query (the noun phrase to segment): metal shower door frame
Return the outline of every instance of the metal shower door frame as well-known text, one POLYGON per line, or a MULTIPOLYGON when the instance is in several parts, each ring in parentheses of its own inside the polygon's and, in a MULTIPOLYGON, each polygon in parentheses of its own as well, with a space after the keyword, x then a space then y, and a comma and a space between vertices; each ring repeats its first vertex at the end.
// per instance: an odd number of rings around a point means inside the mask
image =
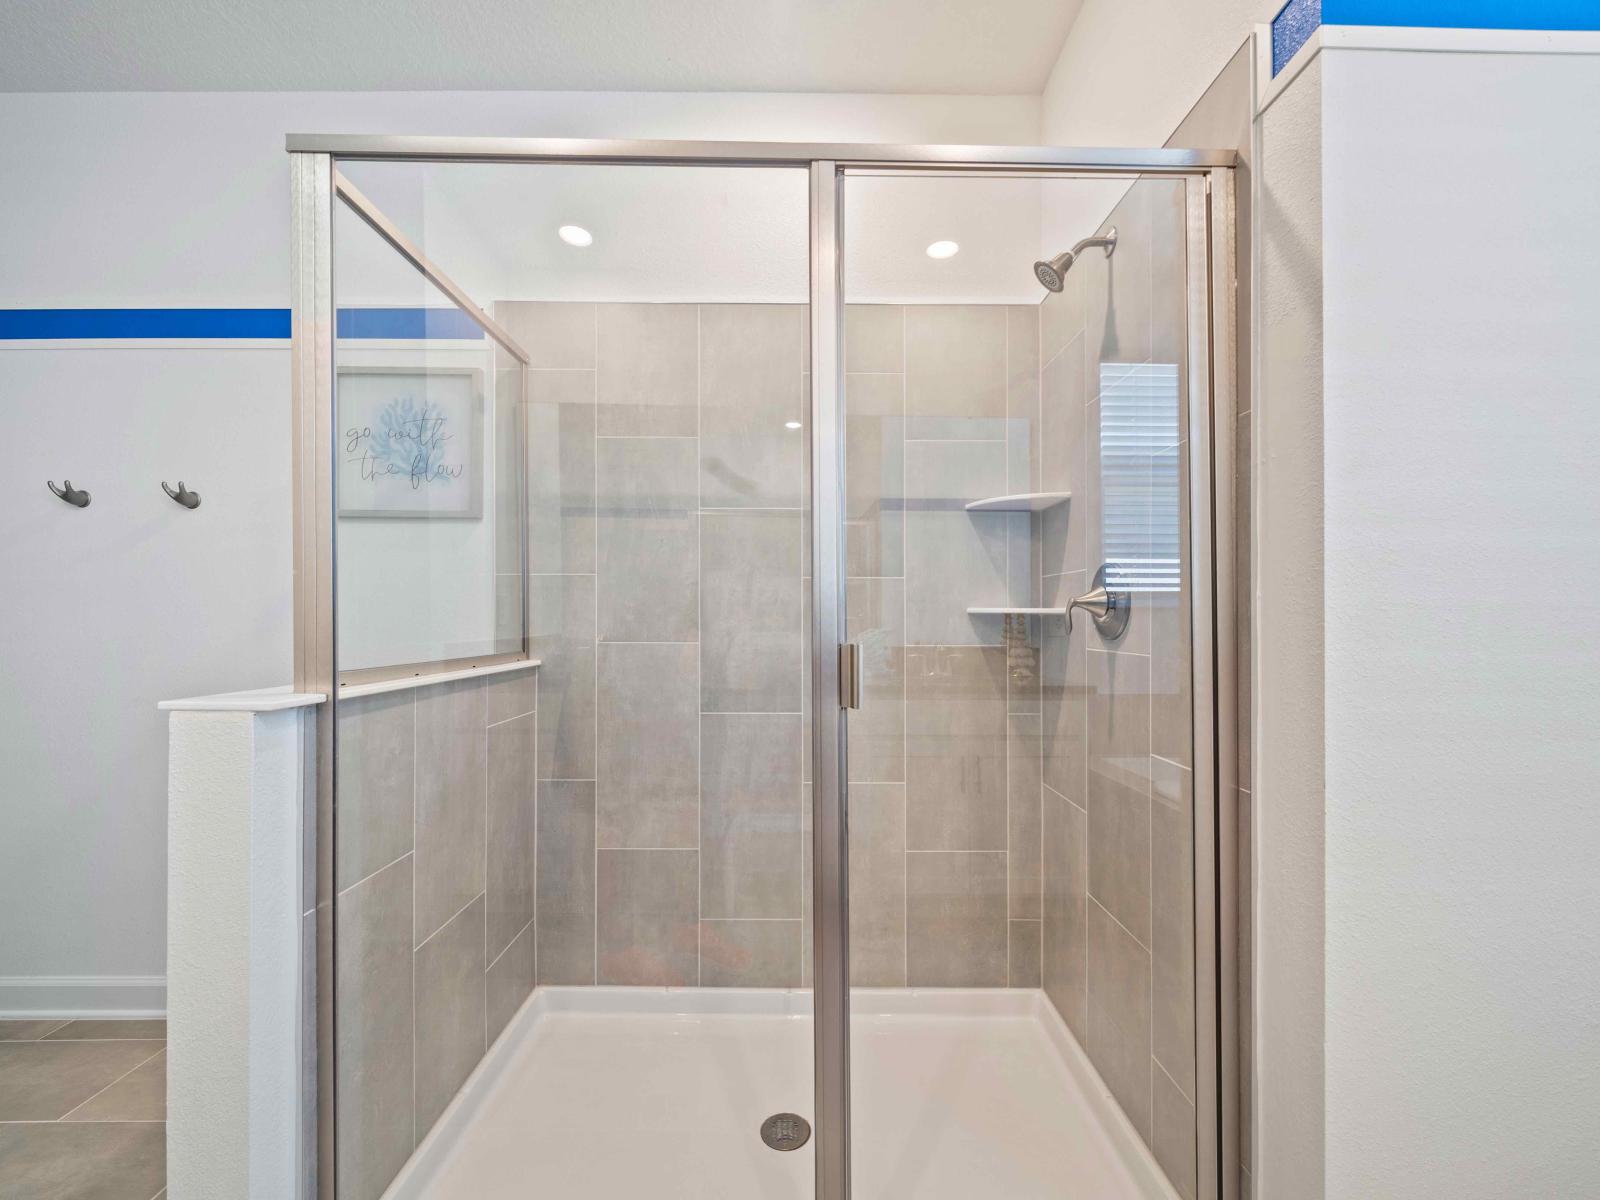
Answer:
POLYGON ((1231 568, 1230 516, 1231 419, 1233 390, 1233 152, 1163 149, 653 141, 314 134, 288 136, 292 186, 295 688, 329 695, 318 712, 315 773, 316 942, 315 987, 316 1063, 306 1074, 307 1110, 316 1112, 306 1195, 335 1197, 334 1072, 333 767, 337 673, 334 652, 334 487, 332 231, 336 165, 342 159, 797 168, 809 171, 812 580, 813 957, 816 1183, 817 1200, 847 1200, 850 1194, 850 1104, 848 936, 847 711, 841 701, 840 649, 846 644, 843 397, 842 186, 846 171, 882 169, 911 174, 1168 175, 1188 180, 1190 363, 1190 486, 1195 747, 1197 1146, 1201 1200, 1232 1200, 1238 1175, 1234 876, 1236 832, 1231 806, 1233 753, 1218 753, 1233 730, 1231 568))

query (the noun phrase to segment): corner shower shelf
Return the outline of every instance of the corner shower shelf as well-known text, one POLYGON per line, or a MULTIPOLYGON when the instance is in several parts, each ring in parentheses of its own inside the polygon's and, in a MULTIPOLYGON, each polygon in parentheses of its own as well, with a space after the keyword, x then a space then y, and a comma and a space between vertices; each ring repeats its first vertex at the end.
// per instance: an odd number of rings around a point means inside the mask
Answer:
POLYGON ((966 611, 968 615, 1022 615, 1055 616, 1065 617, 1067 609, 1060 607, 968 607, 966 611))
POLYGON ((996 497, 977 500, 966 504, 965 509, 970 512, 1040 512, 1070 500, 1071 492, 1042 492, 996 497))

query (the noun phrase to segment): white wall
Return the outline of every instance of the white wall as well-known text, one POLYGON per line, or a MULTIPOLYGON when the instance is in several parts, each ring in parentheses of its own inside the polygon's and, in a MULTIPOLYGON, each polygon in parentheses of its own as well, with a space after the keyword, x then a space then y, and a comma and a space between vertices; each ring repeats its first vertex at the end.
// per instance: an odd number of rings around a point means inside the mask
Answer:
MULTIPOLYGON (((0 705, 0 760, 6 768, 0 811, 0 1008, 158 1008, 164 967, 165 752, 157 700, 286 682, 290 658, 288 349, 284 345, 0 346, 0 428, 13 464, 0 483, 0 533, 9 554, 0 645, 7 683, 0 705), (43 482, 66 475, 95 495, 89 510, 72 509, 48 495, 43 482), (158 487, 181 476, 204 497, 193 513, 172 504, 158 487)), ((0 308, 288 306, 288 177, 282 137, 289 131, 450 133, 801 140, 1036 143, 1039 101, 1033 97, 543 93, 447 94, 0 94, 0 145, 8 232, 0 242, 0 308)))
POLYGON ((1077 146, 1161 146, 1259 22, 1266 21, 1283 6, 1280 0, 1085 0, 1066 40, 1042 96, 1041 131, 1046 144, 1077 146))
POLYGON ((1322 99, 1319 62, 1259 117, 1256 156, 1256 283, 1252 538, 1256 591, 1253 599, 1253 793, 1254 1063, 1251 1173, 1259 1196, 1317 1200, 1322 1196, 1323 1032, 1323 602, 1322 99))
MULTIPOLYGON (((1594 468, 1600 439, 1600 292, 1594 284, 1600 257, 1600 35, 1572 36, 1585 55, 1491 52, 1550 41, 1494 34, 1458 39, 1490 53, 1323 48, 1326 396, 1327 1194, 1461 1199, 1600 1194, 1600 1008, 1600 602, 1600 473, 1594 468)), ((1458 45, 1457 39, 1422 36, 1421 47, 1458 45)), ((1359 36, 1378 48, 1408 39, 1359 36)))
POLYGON ((1599 296, 1592 283, 1600 252, 1600 37, 1325 28, 1318 60, 1278 98, 1261 123, 1262 189, 1259 794, 1259 1192, 1266 1196, 1479 1198, 1600 1195, 1600 1028, 1594 998, 1600 991, 1600 688, 1600 543, 1594 535, 1600 495, 1592 448, 1600 442, 1599 296), (1283 477, 1285 466, 1322 477, 1320 538, 1284 526, 1277 504, 1310 519, 1312 502, 1283 477), (1322 988, 1311 987, 1320 908, 1322 988), (1305 1092, 1322 1059, 1322 1102, 1305 1092), (1322 354, 1308 334, 1321 307, 1322 354), (1312 726, 1319 709, 1326 739, 1319 751, 1312 726))

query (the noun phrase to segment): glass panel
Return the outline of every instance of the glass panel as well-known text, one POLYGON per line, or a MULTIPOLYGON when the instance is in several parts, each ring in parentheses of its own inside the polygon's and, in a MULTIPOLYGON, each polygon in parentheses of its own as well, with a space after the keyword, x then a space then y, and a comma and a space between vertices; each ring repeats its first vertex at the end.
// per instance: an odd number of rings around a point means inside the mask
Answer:
MULTIPOLYGON (((483 461, 527 478, 517 491, 486 490, 477 516, 388 518, 342 515, 338 551, 342 666, 452 657, 460 644, 504 646, 489 619, 524 588, 533 670, 340 700, 336 752, 337 1168, 342 1196, 378 1196, 404 1168, 411 1194, 477 1196, 512 1194, 622 1196, 654 1194, 668 1178, 696 1195, 809 1196, 813 1146, 782 1154, 761 1144, 762 1121, 779 1113, 813 1116, 809 973, 806 727, 807 174, 803 170, 349 162, 340 169, 527 352, 528 370, 486 340, 372 348, 439 371, 475 353, 486 396, 483 461), (505 1067, 464 1132, 437 1122, 486 1053, 505 1067), (405 1164, 430 1129, 452 1153, 405 1164), (379 604, 403 603, 409 621, 381 625, 379 604), (477 557, 450 540, 471 525, 477 557), (521 420, 526 450, 502 454, 521 420)), ((369 264, 352 249, 375 241, 361 222, 340 218, 337 281, 341 305, 441 305, 432 288, 377 288, 408 270, 379 242, 369 264)), ((413 405, 458 395, 429 385, 413 405)), ((340 339, 341 370, 357 349, 340 339)))
MULTIPOLYGON (((337 504, 337 651, 341 674, 428 670, 431 664, 520 652, 523 647, 523 454, 520 420, 524 371, 470 315, 432 284, 348 205, 335 209, 337 504)), ((411 196, 387 196, 403 213, 411 196)))
POLYGON ((1115 1144, 1164 1171, 1183 1195, 1195 1195, 1193 833, 1186 467, 1186 322, 1184 182, 1166 178, 1014 178, 858 174, 845 179, 845 383, 848 624, 865 660, 862 708, 849 714, 853 1175, 857 1196, 1133 1196, 1115 1144), (1080 607, 1068 628, 1064 608, 1103 581, 1119 604, 1100 622, 1080 607), (1138 1135, 1127 1135, 1107 1091, 1138 1135))

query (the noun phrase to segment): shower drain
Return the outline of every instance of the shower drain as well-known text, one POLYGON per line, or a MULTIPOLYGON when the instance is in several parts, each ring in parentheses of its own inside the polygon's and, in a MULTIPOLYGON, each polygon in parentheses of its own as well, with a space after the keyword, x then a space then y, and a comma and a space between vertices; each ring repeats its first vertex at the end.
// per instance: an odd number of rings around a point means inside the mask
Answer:
POLYGON ((811 1127, 805 1118, 793 1113, 778 1113, 767 1118, 761 1125, 760 1136, 767 1146, 780 1151, 791 1151, 800 1148, 810 1139, 811 1127))

